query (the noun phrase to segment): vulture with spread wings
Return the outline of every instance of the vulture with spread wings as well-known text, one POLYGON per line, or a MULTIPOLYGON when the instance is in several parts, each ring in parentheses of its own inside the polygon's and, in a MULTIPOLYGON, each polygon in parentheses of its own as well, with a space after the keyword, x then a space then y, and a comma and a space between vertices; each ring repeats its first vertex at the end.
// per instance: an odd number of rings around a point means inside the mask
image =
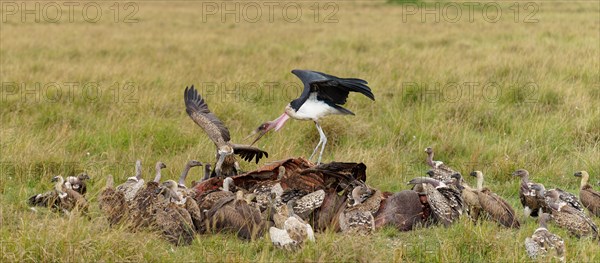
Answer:
POLYGON ((246 161, 250 162, 254 159, 257 163, 263 156, 268 158, 268 153, 256 147, 236 144, 230 142, 230 134, 227 128, 209 109, 205 101, 198 93, 192 84, 191 88, 186 87, 184 94, 184 100, 186 107, 186 111, 190 118, 205 131, 208 136, 214 143, 217 150, 216 159, 216 164, 212 176, 227 177, 237 175, 240 171, 239 167, 234 154, 236 154, 246 161))

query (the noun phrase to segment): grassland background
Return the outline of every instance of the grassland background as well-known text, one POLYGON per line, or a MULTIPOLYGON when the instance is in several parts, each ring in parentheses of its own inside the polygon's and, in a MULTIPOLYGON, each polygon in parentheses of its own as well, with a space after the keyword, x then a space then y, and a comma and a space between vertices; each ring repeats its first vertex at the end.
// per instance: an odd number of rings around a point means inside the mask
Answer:
MULTIPOLYGON (((516 23, 510 6, 515 2, 500 2, 503 16, 494 24, 481 18, 482 8, 475 8, 473 23, 463 15, 456 23, 413 14, 403 21, 405 7, 380 1, 333 1, 338 8, 335 23, 323 23, 329 11, 322 9, 316 23, 310 1, 301 1, 303 14, 299 22, 289 22, 275 12, 273 23, 263 17, 258 23, 222 21, 219 15, 202 17, 202 1, 136 1, 138 23, 113 22, 108 3, 100 3, 105 16, 95 24, 79 19, 69 23, 64 9, 60 23, 23 21, 13 16, 0 24, 0 78, 2 86, 0 145, 0 233, 2 262, 43 261, 278 261, 462 261, 490 261, 511 262, 527 260, 522 242, 538 225, 528 218, 519 231, 504 229, 486 221, 476 226, 464 219, 448 228, 436 227, 403 233, 387 228, 370 237, 351 237, 329 233, 317 235, 317 242, 294 254, 275 250, 266 238, 249 244, 229 235, 198 236, 191 246, 176 249, 153 233, 130 233, 122 229, 110 229, 99 215, 95 200, 109 172, 117 177, 117 184, 133 173, 133 163, 138 158, 143 160, 146 180, 151 177, 153 163, 161 159, 167 166, 165 178, 176 178, 187 159, 214 162, 214 146, 184 112, 182 94, 185 85, 196 84, 215 113, 229 126, 234 141, 239 141, 261 122, 275 118, 299 91, 299 86, 282 88, 299 82, 289 71, 295 68, 314 69, 340 76, 360 77, 369 81, 377 102, 352 94, 346 107, 358 114, 353 117, 330 117, 322 123, 329 139, 323 160, 364 162, 368 168, 368 184, 383 190, 398 191, 408 188, 404 183, 426 171, 423 148, 434 146, 437 158, 467 174, 474 168, 485 172, 487 185, 514 205, 520 218, 524 217, 518 199, 518 181, 508 175, 517 168, 528 168, 534 181, 576 192, 580 182, 571 175, 578 170, 588 170, 594 183, 600 176, 600 7, 598 1, 552 1, 532 2, 539 8, 534 23, 525 23, 524 1, 516 23), (50 178, 57 174, 68 175, 87 170, 93 178, 88 195, 92 205, 91 221, 77 216, 62 217, 46 211, 32 213, 23 201, 30 195, 51 188, 50 178), (39 91, 11 90, 15 83, 31 89, 39 82, 39 91), (481 88, 490 83, 498 83, 497 94, 481 88), (98 96, 83 87, 97 82, 98 96), (68 83, 78 83, 68 94, 68 83), (478 83, 469 91, 465 83, 478 83), (279 83, 279 87, 269 88, 270 82, 279 83), (130 83, 136 89, 127 89, 124 83, 130 83), (212 82, 221 86, 210 90, 212 82)), ((309 155, 319 136, 311 122, 290 121, 280 132, 269 135, 258 144, 270 153, 270 160, 309 155)), ((589 262, 600 261, 600 246, 589 240, 576 240, 551 224, 551 230, 566 239, 568 261, 589 262)), ((251 170, 258 166, 244 162, 243 169, 251 170)), ((201 173, 198 169, 190 177, 198 179, 201 173)))

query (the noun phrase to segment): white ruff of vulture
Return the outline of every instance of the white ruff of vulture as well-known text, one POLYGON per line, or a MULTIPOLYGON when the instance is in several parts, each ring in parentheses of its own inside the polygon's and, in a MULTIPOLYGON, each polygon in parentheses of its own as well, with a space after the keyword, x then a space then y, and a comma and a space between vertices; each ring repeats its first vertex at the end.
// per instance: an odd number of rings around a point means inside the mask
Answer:
POLYGON ((543 213, 539 216, 539 228, 536 229, 531 237, 527 237, 525 240, 525 246, 528 256, 533 259, 543 258, 549 253, 556 252, 554 256, 560 260, 560 262, 565 262, 565 247, 564 240, 559 236, 548 231, 547 227, 546 222, 550 220, 549 214, 543 213))
POLYGON ((575 172, 574 176, 581 177, 580 195, 580 199, 584 207, 586 207, 591 213, 597 217, 600 217, 600 193, 592 188, 592 186, 588 183, 589 179, 589 173, 585 171, 575 172))
POLYGON ((429 176, 439 181, 445 182, 449 180, 453 174, 461 174, 448 166, 441 161, 437 161, 433 160, 434 154, 432 147, 427 147, 425 150, 428 156, 427 159, 427 163, 431 168, 429 173, 428 171, 429 176))
POLYGON ((135 164, 135 176, 129 178, 122 184, 116 187, 116 190, 124 193, 126 202, 131 202, 136 195, 139 190, 144 186, 144 181, 142 178, 142 167, 141 160, 137 160, 135 164))
POLYGON ((185 88, 184 95, 184 100, 186 108, 186 112, 195 123, 202 128, 215 145, 217 150, 215 167, 213 174, 220 177, 227 177, 239 174, 239 166, 234 155, 236 154, 246 161, 250 162, 254 159, 257 164, 263 156, 268 157, 268 153, 256 147, 236 144, 230 142, 230 134, 228 128, 210 111, 206 102, 197 92, 193 85, 185 88))
POLYGON ((83 195, 87 192, 87 185, 86 181, 90 179, 89 175, 86 172, 82 173, 77 176, 70 176, 65 179, 65 183, 66 188, 71 189, 83 195))
POLYGON ((473 171, 470 175, 477 178, 477 184, 478 198, 483 211, 484 211, 495 221, 504 227, 520 229, 520 223, 516 217, 516 213, 509 203, 486 187, 483 187, 484 177, 482 171, 473 171))
POLYGON ((304 87, 303 91, 299 98, 292 100, 285 108, 285 112, 275 120, 263 123, 253 133, 258 135, 252 144, 259 140, 264 134, 273 129, 277 131, 282 127, 289 118, 300 120, 312 120, 315 124, 320 136, 319 142, 308 159, 313 159, 319 147, 321 148, 316 164, 320 164, 324 149, 327 142, 327 138, 319 123, 320 118, 330 115, 355 115, 351 111, 340 106, 345 104, 350 92, 358 92, 373 100, 374 96, 371 90, 367 85, 367 81, 355 78, 341 78, 315 71, 294 69, 292 73, 298 77, 303 83, 304 87))
POLYGON ((278 213, 274 215, 275 226, 270 227, 269 234, 271 241, 276 247, 288 250, 294 250, 302 248, 302 247, 306 240, 315 242, 314 232, 310 224, 307 223, 301 218, 294 213, 294 201, 290 201, 287 205, 284 205, 280 208, 278 213))

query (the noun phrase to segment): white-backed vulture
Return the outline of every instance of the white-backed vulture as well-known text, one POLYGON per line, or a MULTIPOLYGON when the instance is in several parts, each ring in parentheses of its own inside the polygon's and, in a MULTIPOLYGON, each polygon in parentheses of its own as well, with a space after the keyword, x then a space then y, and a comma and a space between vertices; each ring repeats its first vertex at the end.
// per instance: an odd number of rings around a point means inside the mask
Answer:
POLYGON ((430 173, 427 174, 432 178, 442 182, 449 180, 453 174, 460 173, 453 169, 442 162, 433 160, 434 154, 432 147, 427 147, 425 150, 428 156, 427 157, 427 163, 431 168, 430 173))
POLYGON ((589 179, 589 173, 585 171, 575 172, 574 176, 581 177, 580 192, 579 196, 583 206, 587 208, 591 213, 597 217, 600 217, 600 193, 592 188, 592 186, 588 183, 589 179))
POLYGON ((315 242, 314 232, 310 224, 307 223, 301 218, 294 213, 294 201, 290 201, 287 205, 284 205, 280 208, 278 213, 274 215, 275 226, 270 227, 269 232, 271 242, 277 247, 289 250, 301 249, 306 240, 315 242))
POLYGON ((122 219, 127 218, 128 216, 129 208, 127 202, 126 202, 124 193, 120 191, 116 191, 114 188, 114 180, 112 175, 108 175, 106 185, 100 194, 98 200, 100 209, 108 221, 110 226, 120 223, 122 219))
POLYGON ((156 210, 156 206, 158 202, 158 194, 159 184, 161 177, 161 169, 166 168, 164 163, 160 161, 156 163, 155 168, 156 174, 154 180, 146 183, 146 186, 138 191, 130 204, 130 219, 133 229, 143 228, 151 226, 154 220, 154 215, 156 210))
POLYGON ((488 188, 483 186, 484 177, 482 171, 473 171, 470 175, 477 178, 477 182, 478 198, 483 211, 484 211, 495 221, 501 225, 505 227, 515 228, 519 229, 520 224, 516 217, 514 209, 502 198, 494 193, 488 188))
POLYGON ((127 202, 131 202, 136 195, 139 190, 144 186, 144 181, 142 178, 142 167, 141 160, 137 160, 135 164, 135 176, 129 177, 123 184, 116 186, 116 190, 124 193, 125 199, 127 202))
POLYGON ((549 253, 556 253, 553 255, 561 261, 559 262, 565 262, 565 247, 564 240, 559 236, 550 232, 547 228, 546 222, 550 220, 550 215, 546 213, 542 213, 539 217, 539 227, 534 232, 531 237, 527 237, 525 240, 525 246, 528 256, 533 259, 538 259, 544 257, 549 253))
POLYGON ((83 195, 87 192, 87 182, 90 178, 88 174, 84 172, 76 176, 70 176, 65 179, 65 186, 69 189, 71 189, 83 195))
POLYGON ((259 237, 263 236, 267 226, 265 222, 261 219, 261 215, 259 209, 251 206, 246 202, 243 191, 238 191, 235 196, 226 197, 221 199, 205 214, 208 222, 208 229, 212 231, 223 231, 236 233, 239 238, 249 240, 253 240, 259 237))
POLYGON ((462 214, 464 205, 461 194, 454 186, 450 186, 432 178, 424 177, 419 177, 411 180, 408 184, 415 185, 415 189, 418 191, 422 190, 427 197, 427 201, 433 213, 433 217, 436 222, 441 223, 448 226, 458 219, 462 214))
MULTIPOLYGON (((512 175, 521 178, 520 182, 519 195, 520 201, 524 208, 524 213, 525 217, 537 217, 540 212, 540 209, 543 209, 544 206, 543 199, 541 199, 536 195, 536 191, 531 188, 535 183, 529 181, 529 172, 524 169, 520 169, 515 171, 512 175)), ((549 212, 546 208, 543 212, 549 212)))

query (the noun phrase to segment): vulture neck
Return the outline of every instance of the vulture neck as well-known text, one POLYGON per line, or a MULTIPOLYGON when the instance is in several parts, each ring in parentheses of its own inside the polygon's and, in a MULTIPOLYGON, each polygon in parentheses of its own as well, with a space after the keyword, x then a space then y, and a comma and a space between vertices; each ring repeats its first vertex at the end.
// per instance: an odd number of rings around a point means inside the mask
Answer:
POLYGON ((64 180, 62 176, 60 176, 55 184, 55 186, 54 187, 57 192, 62 193, 63 193, 63 188, 64 180))
POLYGON ((433 168, 435 168, 435 165, 433 161, 433 152, 427 153, 428 155, 427 159, 427 163, 433 168))
POLYGON ((582 177, 580 185, 580 189, 584 189, 584 187, 588 185, 589 178, 589 174, 586 172, 582 172, 582 177))
POLYGON ((109 174, 106 181, 106 188, 112 188, 114 185, 114 181, 113 176, 109 174))
POLYGON ((223 180, 223 191, 230 192, 230 180, 227 180, 230 178, 225 178, 227 179, 223 180))
POLYGON ((191 169, 191 166, 188 162, 184 168, 184 169, 181 174, 179 179, 178 182, 179 185, 185 186, 185 179, 186 179, 190 169, 191 169))
POLYGON ((529 183, 528 175, 526 174, 521 177, 521 182, 525 184, 529 183))
POLYGON ((156 169, 156 174, 154 180, 154 182, 159 183, 161 178, 161 168, 157 166, 156 169))
POLYGON ((477 190, 480 191, 483 189, 483 181, 484 179, 482 174, 480 173, 478 173, 476 177, 477 179, 477 190))
POLYGON ((279 169, 279 171, 277 179, 280 180, 282 179, 285 174, 286 170, 284 166, 280 166, 279 169))
POLYGON ((540 216, 539 221, 539 227, 542 228, 547 229, 547 223, 546 225, 547 218, 544 216, 540 216))
POLYGON ((142 170, 141 161, 136 161, 136 165, 135 170, 136 170, 135 175, 136 179, 139 180, 142 178, 142 170))

